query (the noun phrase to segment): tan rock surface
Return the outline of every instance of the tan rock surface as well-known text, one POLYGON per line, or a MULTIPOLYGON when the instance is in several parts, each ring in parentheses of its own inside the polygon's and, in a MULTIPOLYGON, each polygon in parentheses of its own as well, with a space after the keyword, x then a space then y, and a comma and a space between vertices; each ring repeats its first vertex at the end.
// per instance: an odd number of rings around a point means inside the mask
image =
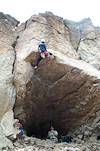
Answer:
MULTIPOLYGON (((15 132, 13 128, 14 117, 20 119, 24 127, 27 131, 29 136, 33 134, 37 136, 46 137, 51 121, 60 134, 72 133, 76 130, 78 136, 82 136, 82 131, 81 126, 86 125, 90 126, 95 134, 97 134, 96 128, 99 128, 100 104, 100 56, 99 57, 100 47, 99 41, 100 29, 93 26, 90 19, 86 19, 78 23, 68 21, 64 21, 61 17, 56 16, 49 12, 47 12, 44 14, 35 15, 15 29, 15 26, 17 26, 17 22, 12 20, 13 18, 10 19, 6 18, 0 18, 0 86, 0 131, 2 131, 2 137, 7 136, 15 132), (37 70, 34 70, 30 64, 36 62, 37 49, 39 42, 41 38, 45 39, 48 45, 48 50, 55 55, 53 59, 48 58, 41 61, 37 70), (13 113, 13 106, 14 108, 14 116, 13 113), (9 131, 9 126, 11 128, 9 131)), ((85 135, 88 131, 88 127, 85 133, 85 135)), ((0 137, 1 140, 1 134, 0 137)))
MULTIPOLYGON (((14 29, 15 31, 15 25, 13 25, 14 21, 13 17, 11 22, 11 20, 7 20, 7 16, 0 13, 0 150, 2 146, 6 146, 8 143, 8 147, 11 143, 5 136, 8 136, 14 134, 13 127, 13 123, 14 117, 13 112, 12 110, 15 103, 16 93, 16 89, 14 85, 14 70, 15 56, 15 52, 13 47, 12 46, 12 45, 16 39, 16 35, 14 29)), ((11 19, 10 17, 9 19, 11 19)), ((17 22, 14 24, 16 24, 17 22)))
MULTIPOLYGON (((30 135, 30 133, 43 133, 45 136, 49 128, 51 119, 57 130, 62 133, 74 130, 76 128, 90 119, 98 109, 100 102, 100 92, 99 88, 93 85, 100 83, 100 72, 91 65, 85 61, 79 60, 79 54, 74 48, 71 42, 70 38, 70 34, 68 30, 68 27, 64 26, 63 19, 56 16, 54 16, 50 13, 45 14, 41 14, 38 16, 33 16, 26 22, 24 30, 20 33, 20 37, 18 41, 18 44, 16 48, 17 55, 16 68, 15 81, 17 89, 17 98, 15 108, 15 114, 22 122, 30 135), (48 43, 48 50, 54 54, 55 58, 53 59, 48 59, 41 61, 41 62, 37 70, 33 70, 29 62, 35 62, 36 58, 36 53, 39 41, 37 41, 42 38, 45 38, 48 43)), ((84 28, 88 27, 87 19, 85 23, 87 24, 83 23, 84 28)), ((83 31, 84 36, 88 36, 85 29, 83 31)), ((91 24, 89 21, 89 29, 91 29, 91 24)), ((88 35, 91 38, 94 34, 94 30, 92 35, 88 35)), ((79 47, 82 45, 80 43, 79 47)))

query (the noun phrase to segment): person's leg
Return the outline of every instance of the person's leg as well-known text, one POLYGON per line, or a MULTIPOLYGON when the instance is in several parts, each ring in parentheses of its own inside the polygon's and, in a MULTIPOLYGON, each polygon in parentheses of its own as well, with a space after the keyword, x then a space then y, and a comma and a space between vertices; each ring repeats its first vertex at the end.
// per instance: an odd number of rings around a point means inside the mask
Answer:
POLYGON ((39 63, 42 59, 41 54, 39 53, 36 61, 35 66, 36 68, 39 64, 39 63))

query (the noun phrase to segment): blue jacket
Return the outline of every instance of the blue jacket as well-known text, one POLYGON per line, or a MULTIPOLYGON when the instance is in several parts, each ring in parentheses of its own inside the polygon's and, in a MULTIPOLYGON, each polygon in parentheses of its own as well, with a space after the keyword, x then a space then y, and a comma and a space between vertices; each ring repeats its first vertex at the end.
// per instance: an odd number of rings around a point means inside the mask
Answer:
POLYGON ((24 133, 24 129, 23 128, 19 128, 20 132, 20 135, 23 135, 24 133))
POLYGON ((47 51, 47 47, 45 43, 41 42, 38 47, 39 52, 43 52, 47 51))

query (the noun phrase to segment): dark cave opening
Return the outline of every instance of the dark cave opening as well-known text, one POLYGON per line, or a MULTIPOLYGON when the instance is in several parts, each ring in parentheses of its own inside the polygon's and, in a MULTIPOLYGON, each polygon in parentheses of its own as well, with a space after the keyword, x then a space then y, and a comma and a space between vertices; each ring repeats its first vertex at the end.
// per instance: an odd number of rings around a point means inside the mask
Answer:
MULTIPOLYGON (((70 130, 68 129, 64 129, 67 128, 63 126, 65 125, 62 126, 61 122, 60 124, 60 119, 55 119, 52 115, 52 121, 50 117, 47 118, 49 119, 44 120, 43 118, 42 121, 38 121, 38 118, 36 122, 36 120, 31 121, 33 120, 31 118, 29 123, 29 121, 27 122, 26 123, 27 119, 24 123, 23 121, 21 122, 25 131, 26 135, 30 137, 34 137, 42 139, 47 139, 48 133, 50 130, 51 126, 55 127, 54 128, 58 133, 58 138, 60 141, 62 135, 63 136, 67 136, 67 135, 70 130)), ((45 116, 41 114, 40 120, 42 116, 45 116)))
POLYGON ((30 137, 34 137, 42 139, 47 139, 48 133, 50 129, 51 126, 53 126, 56 131, 57 129, 58 135, 58 140, 60 141, 62 137, 62 140, 66 142, 67 142, 71 141, 73 133, 72 129, 76 127, 76 122, 74 122, 78 120, 78 113, 76 116, 75 112, 73 115, 70 111, 70 107, 69 109, 67 105, 66 107, 66 111, 64 110, 65 106, 65 104, 62 108, 60 104, 58 108, 55 108, 51 103, 49 107, 45 106, 45 108, 39 107, 39 109, 33 110, 33 107, 31 103, 32 110, 26 105, 27 108, 26 113, 27 116, 24 118, 20 116, 18 117, 14 117, 19 119, 22 124, 25 131, 26 135, 30 137))
POLYGON ((70 135, 67 133, 70 131, 65 131, 57 125, 56 126, 56 122, 55 124, 53 120, 52 123, 52 124, 51 126, 51 121, 48 121, 44 122, 39 123, 41 124, 35 125, 34 124, 34 123, 31 125, 27 127, 26 126, 27 136, 31 137, 35 137, 41 139, 47 139, 48 137, 48 132, 50 131, 50 127, 53 125, 54 129, 58 132, 58 138, 57 136, 59 144, 60 142, 64 142, 71 143, 73 139, 73 135, 72 134, 70 135))
POLYGON ((56 131, 57 129, 58 134, 58 138, 59 140, 61 136, 63 136, 67 135, 67 133, 71 130, 69 130, 71 126, 70 127, 71 123, 68 122, 66 127, 65 124, 62 123, 62 115, 63 111, 62 110, 64 109, 55 108, 56 104, 51 103, 48 105, 44 104, 42 108, 42 104, 38 106, 38 110, 37 108, 35 112, 35 109, 32 108, 34 108, 34 104, 31 104, 31 107, 28 107, 28 105, 26 105, 26 116, 27 114, 26 118, 23 118, 25 119, 21 121, 21 117, 20 116, 20 120, 26 132, 27 136, 31 137, 31 136, 42 139, 46 139, 51 126, 53 126, 56 131))
POLYGON ((45 122, 41 123, 37 124, 39 125, 34 125, 34 123, 26 128, 27 134, 29 137, 32 136, 34 137, 46 139, 47 137, 48 132, 50 128, 49 124, 47 123, 43 123, 45 122))

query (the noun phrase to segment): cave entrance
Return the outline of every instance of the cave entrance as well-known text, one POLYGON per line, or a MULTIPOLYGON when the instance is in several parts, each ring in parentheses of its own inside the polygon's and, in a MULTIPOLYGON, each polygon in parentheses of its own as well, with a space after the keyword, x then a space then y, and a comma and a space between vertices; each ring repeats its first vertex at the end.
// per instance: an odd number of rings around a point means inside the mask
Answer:
POLYGON ((29 137, 32 136, 39 138, 43 138, 43 139, 47 138, 47 135, 50 128, 50 123, 48 122, 44 122, 40 123, 37 125, 33 123, 33 124, 27 127, 26 128, 27 134, 29 137))
POLYGON ((42 122, 36 125, 35 123, 34 125, 34 123, 26 127, 25 128, 27 136, 32 137, 30 136, 35 137, 42 139, 46 139, 48 134, 48 132, 50 129, 50 127, 53 126, 56 131, 57 129, 58 134, 59 134, 58 138, 60 138, 62 136, 67 135, 67 131, 64 131, 63 129, 56 125, 56 123, 52 122, 53 123, 55 124, 52 124, 51 126, 51 122, 52 121, 45 121, 47 122, 42 122))
POLYGON ((44 109, 43 110, 41 106, 40 110, 38 110, 38 114, 34 114, 37 112, 31 112, 31 110, 28 110, 28 114, 26 115, 28 115, 25 119, 21 121, 21 115, 19 119, 23 126, 26 132, 27 136, 32 137, 30 136, 36 137, 42 139, 46 139, 51 126, 53 126, 56 131, 57 129, 58 134, 59 134, 58 138, 60 138, 60 136, 62 136, 67 135, 67 134, 70 130, 71 124, 70 122, 70 126, 68 121, 67 123, 67 127, 66 125, 62 123, 62 119, 61 112, 63 111, 58 111, 58 108, 55 108, 54 106, 50 106, 44 109))
MULTIPOLYGON (((53 110, 48 110, 47 112, 43 113, 42 112, 39 118, 38 116, 35 118, 31 118, 34 117, 36 116, 34 114, 32 117, 31 116, 29 121, 28 119, 24 122, 23 123, 23 127, 25 128, 27 136, 31 137, 31 136, 43 139, 46 139, 51 126, 53 126, 56 131, 57 129, 59 136, 57 137, 60 137, 62 135, 67 135, 67 134, 69 130, 64 128, 64 126, 61 121, 60 116, 60 114, 58 113, 56 113, 56 109, 54 107, 53 110), (27 121, 29 122, 26 122, 27 121)), ((69 124, 68 125, 69 127, 69 124)))

